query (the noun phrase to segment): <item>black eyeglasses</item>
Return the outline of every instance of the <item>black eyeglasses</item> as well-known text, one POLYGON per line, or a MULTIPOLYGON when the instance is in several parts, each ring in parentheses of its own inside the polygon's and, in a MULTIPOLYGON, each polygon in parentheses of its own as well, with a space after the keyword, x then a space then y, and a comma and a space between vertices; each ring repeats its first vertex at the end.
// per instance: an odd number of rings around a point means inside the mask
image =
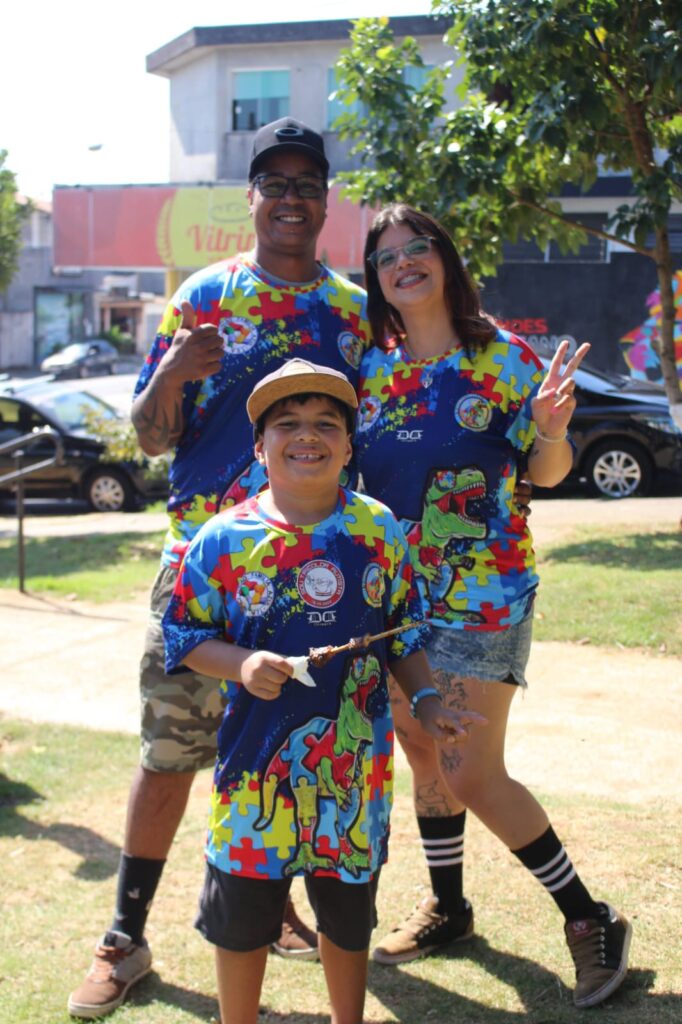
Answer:
POLYGON ((305 175, 294 177, 289 177, 284 175, 268 173, 257 175, 251 180, 264 198, 281 198, 285 196, 290 186, 292 186, 297 197, 303 199, 319 199, 327 192, 327 183, 325 179, 311 175, 305 175))
POLYGON ((436 243, 436 238, 424 235, 415 237, 402 246, 374 250, 367 258, 376 271, 389 269, 395 264, 401 251, 408 258, 424 256, 430 252, 436 243))

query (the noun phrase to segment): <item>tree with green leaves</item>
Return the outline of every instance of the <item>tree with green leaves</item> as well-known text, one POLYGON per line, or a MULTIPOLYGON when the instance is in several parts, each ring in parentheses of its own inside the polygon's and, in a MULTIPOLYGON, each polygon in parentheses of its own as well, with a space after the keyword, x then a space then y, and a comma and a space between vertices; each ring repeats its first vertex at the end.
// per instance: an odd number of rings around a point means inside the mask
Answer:
POLYGON ((576 252, 589 232, 645 255, 655 263, 662 304, 661 366, 673 416, 682 423, 682 398, 674 354, 674 273, 667 226, 671 203, 682 200, 682 6, 678 0, 434 0, 434 11, 452 23, 445 40, 453 47, 453 62, 431 70, 420 89, 408 86, 404 68, 424 66, 417 43, 412 37, 396 43, 387 18, 356 21, 349 48, 342 51, 337 68, 340 99, 349 107, 336 124, 342 137, 353 140, 353 152, 361 156, 361 169, 344 175, 350 197, 372 204, 402 200, 431 211, 447 226, 475 276, 495 274, 505 240, 531 239, 543 248, 552 239, 564 251, 576 252), (631 175, 632 193, 601 229, 584 227, 563 209, 559 198, 565 185, 574 185, 586 193, 604 171, 631 175), (456 61, 463 62, 462 106, 448 110, 444 88, 456 61))
POLYGON ((21 236, 22 224, 30 210, 30 206, 19 204, 16 200, 16 181, 14 173, 4 166, 7 155, 6 150, 0 150, 0 294, 7 289, 18 267, 19 256, 21 249, 21 236))

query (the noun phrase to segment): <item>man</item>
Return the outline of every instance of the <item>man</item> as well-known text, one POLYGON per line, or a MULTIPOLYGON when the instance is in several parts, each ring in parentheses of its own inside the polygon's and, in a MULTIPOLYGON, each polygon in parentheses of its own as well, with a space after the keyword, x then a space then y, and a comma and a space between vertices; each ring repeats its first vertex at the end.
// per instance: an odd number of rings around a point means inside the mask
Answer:
MULTIPOLYGON (((295 355, 344 371, 355 386, 359 361, 369 337, 364 291, 316 262, 316 244, 326 216, 329 167, 321 136, 294 119, 285 118, 261 128, 255 135, 249 173, 248 201, 256 236, 255 251, 214 265, 189 277, 169 304, 136 389, 132 415, 141 448, 149 455, 175 450, 170 470, 169 529, 151 599, 151 617, 141 666, 142 758, 131 787, 114 920, 98 945, 89 975, 68 999, 69 1013, 86 1019, 103 1016, 119 1006, 132 986, 151 970, 151 953, 144 937, 146 919, 169 849, 185 810, 195 771, 214 762, 216 734, 223 706, 214 680, 195 673, 192 685, 164 674, 161 622, 184 551, 201 524, 213 515, 231 484, 233 499, 254 486, 252 432, 245 410, 246 399, 256 381, 295 355)), ((316 957, 316 936, 300 922, 290 905, 276 950, 286 956, 316 957)), ((311 621, 324 632, 325 616, 311 611, 311 621)))

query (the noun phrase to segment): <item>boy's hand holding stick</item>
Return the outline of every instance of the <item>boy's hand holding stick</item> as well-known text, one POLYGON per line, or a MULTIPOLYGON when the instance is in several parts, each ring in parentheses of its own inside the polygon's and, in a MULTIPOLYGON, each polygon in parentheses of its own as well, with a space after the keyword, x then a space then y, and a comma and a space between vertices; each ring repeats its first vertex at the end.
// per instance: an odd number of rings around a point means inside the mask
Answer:
POLYGON ((426 624, 424 620, 409 623, 402 626, 373 635, 369 634, 353 638, 345 644, 337 646, 329 646, 309 649, 308 656, 309 663, 314 667, 321 667, 336 654, 347 650, 366 649, 373 642, 380 639, 395 635, 408 629, 417 628, 426 624))
POLYGON ((305 685, 315 687, 315 683, 308 671, 309 665, 316 668, 322 667, 335 655, 347 650, 358 650, 368 648, 372 642, 425 624, 424 620, 417 622, 409 623, 399 627, 376 634, 366 634, 362 636, 353 638, 343 645, 314 648, 310 648, 307 656, 290 657, 286 658, 292 669, 292 676, 305 685))

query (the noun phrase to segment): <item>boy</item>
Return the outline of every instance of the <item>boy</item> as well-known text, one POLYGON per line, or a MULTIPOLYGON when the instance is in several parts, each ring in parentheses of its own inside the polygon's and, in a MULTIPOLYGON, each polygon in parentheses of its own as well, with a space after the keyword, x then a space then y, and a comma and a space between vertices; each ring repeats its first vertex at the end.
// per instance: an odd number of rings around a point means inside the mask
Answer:
POLYGON ((277 937, 292 877, 302 873, 315 915, 334 1024, 361 1024, 364 1003, 369 940, 375 921, 375 893, 379 870, 386 858, 392 777, 392 728, 386 680, 389 665, 423 727, 437 740, 455 743, 480 716, 444 711, 430 681, 420 603, 413 587, 405 539, 393 515, 378 502, 338 486, 341 472, 350 459, 356 393, 343 373, 294 358, 255 385, 246 407, 254 428, 256 458, 267 470, 268 489, 206 523, 188 549, 164 622, 168 671, 180 665, 223 680, 227 704, 220 731, 207 848, 207 870, 196 926, 215 947, 221 1024, 256 1024, 268 946, 277 937), (295 677, 292 659, 321 644, 326 648, 402 626, 404 631, 334 655, 295 677))

